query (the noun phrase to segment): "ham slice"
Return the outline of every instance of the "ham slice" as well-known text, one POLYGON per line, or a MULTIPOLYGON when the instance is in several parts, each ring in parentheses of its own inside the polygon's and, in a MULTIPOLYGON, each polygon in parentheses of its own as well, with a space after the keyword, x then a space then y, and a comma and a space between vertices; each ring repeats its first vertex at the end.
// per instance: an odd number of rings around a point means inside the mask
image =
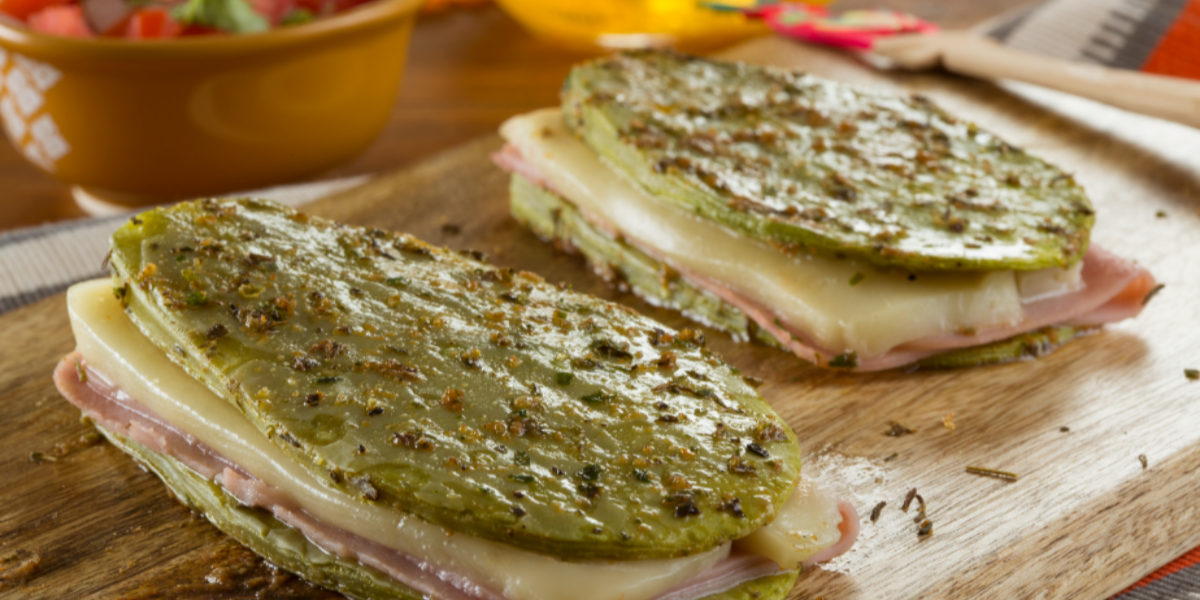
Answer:
MULTIPOLYGON (((109 430, 130 438, 153 451, 176 459, 201 475, 216 482, 245 505, 269 511, 279 520, 300 531, 312 542, 327 552, 375 568, 427 596, 444 600, 504 600, 503 594, 472 582, 468 578, 402 552, 322 522, 298 506, 282 492, 258 479, 193 437, 180 430, 112 384, 94 368, 86 367, 86 382, 80 381, 74 364, 83 359, 77 352, 61 360, 53 377, 61 394, 96 422, 109 430)), ((770 559, 745 553, 733 553, 706 573, 657 596, 654 600, 693 600, 724 591, 747 581, 778 572, 780 568, 770 559)), ((854 540, 844 535, 838 544, 822 553, 823 560, 849 550, 854 540)), ((852 506, 840 502, 844 523, 857 529, 858 519, 852 506)))
POLYGON ((853 506, 844 500, 838 500, 838 510, 843 516, 843 520, 838 526, 841 536, 838 542, 832 546, 823 550, 804 562, 806 567, 831 560, 848 552, 858 538, 861 524, 856 511, 853 506), (846 518, 852 515, 853 518, 846 518))
MULTIPOLYGON (((854 372, 866 372, 885 370, 907 365, 944 352, 980 346, 1053 325, 1094 327, 1138 316, 1146 298, 1157 284, 1152 275, 1143 267, 1092 244, 1084 257, 1081 275, 1083 286, 1076 291, 1023 305, 1024 319, 1014 324, 984 328, 971 335, 953 333, 906 342, 878 356, 858 359, 854 372)), ((672 264, 672 268, 688 281, 741 310, 762 329, 768 332, 801 359, 823 366, 844 351, 822 347, 803 332, 791 326, 778 314, 735 289, 672 264)), ((502 168, 522 175, 540 186, 557 193, 536 166, 523 158, 515 146, 509 144, 492 156, 494 162, 502 168)), ((612 225, 584 211, 583 217, 603 231, 614 234, 612 225)), ((670 263, 651 248, 638 245, 638 249, 660 262, 670 263)))

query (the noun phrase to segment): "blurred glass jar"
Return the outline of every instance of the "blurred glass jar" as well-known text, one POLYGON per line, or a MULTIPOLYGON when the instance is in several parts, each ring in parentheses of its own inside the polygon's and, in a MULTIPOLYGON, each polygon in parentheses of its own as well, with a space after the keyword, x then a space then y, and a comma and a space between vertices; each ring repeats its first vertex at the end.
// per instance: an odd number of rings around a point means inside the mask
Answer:
MULTIPOLYGON (((694 51, 716 48, 768 32, 768 28, 756 19, 748 18, 737 12, 713 10, 700 0, 497 0, 503 9, 532 33, 555 44, 579 50, 591 51, 668 46, 694 51)), ((754 0, 712 0, 716 3, 732 6, 754 6, 754 0)), ((832 0, 806 0, 805 4, 824 5, 832 0)))

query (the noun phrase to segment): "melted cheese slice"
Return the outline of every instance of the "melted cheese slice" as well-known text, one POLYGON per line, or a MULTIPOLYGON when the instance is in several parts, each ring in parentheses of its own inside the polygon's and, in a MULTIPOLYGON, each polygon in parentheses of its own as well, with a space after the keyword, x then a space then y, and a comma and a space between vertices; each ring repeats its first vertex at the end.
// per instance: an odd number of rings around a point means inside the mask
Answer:
MULTIPOLYGON (((582 210, 585 215, 672 266, 722 284, 774 312, 791 330, 802 332, 829 350, 856 352, 860 358, 872 358, 906 342, 967 330, 1018 324, 1024 316, 1017 276, 1012 271, 922 273, 912 282, 907 273, 881 271, 852 261, 805 256, 789 257, 756 240, 751 240, 677 207, 656 200, 601 161, 601 157, 565 130, 559 109, 545 109, 510 119, 501 128, 502 135, 545 177, 550 187, 582 210)), ((1053 276, 1040 277, 1030 289, 1039 299, 1069 292, 1079 273, 1056 269, 1053 276)))
POLYGON ((733 543, 737 549, 770 558, 784 569, 797 569, 807 560, 838 542, 842 536, 839 527, 844 517, 839 510, 836 499, 822 492, 813 482, 802 480, 772 523, 733 543))
POLYGON ((175 364, 141 334, 114 299, 110 279, 79 283, 68 291, 69 312, 78 347, 85 360, 125 392, 186 433, 199 440, 266 483, 282 491, 307 512, 325 522, 483 584, 513 600, 646 600, 704 572, 730 553, 730 544, 690 557, 666 560, 569 562, 481 539, 455 534, 406 514, 368 504, 322 484, 267 440, 231 403, 221 399, 175 364))

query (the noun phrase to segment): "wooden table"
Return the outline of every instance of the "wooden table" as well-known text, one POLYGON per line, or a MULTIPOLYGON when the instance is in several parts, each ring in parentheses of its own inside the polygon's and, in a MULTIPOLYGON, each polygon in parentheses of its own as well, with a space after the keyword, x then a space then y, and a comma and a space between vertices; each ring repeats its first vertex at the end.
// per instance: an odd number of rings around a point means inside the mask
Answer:
MULTIPOLYGON (((354 161, 322 176, 339 176, 391 170, 494 130, 511 115, 556 103, 558 89, 570 66, 586 56, 550 46, 530 36, 494 5, 481 8, 451 10, 423 18, 415 29, 406 77, 391 117, 377 141, 354 161)), ((33 167, 7 143, 0 143, 0 231, 84 216, 71 199, 67 186, 33 167)), ((910 12, 949 28, 967 27, 1024 3, 1011 0, 846 0, 838 4, 839 9, 882 5, 910 12)))

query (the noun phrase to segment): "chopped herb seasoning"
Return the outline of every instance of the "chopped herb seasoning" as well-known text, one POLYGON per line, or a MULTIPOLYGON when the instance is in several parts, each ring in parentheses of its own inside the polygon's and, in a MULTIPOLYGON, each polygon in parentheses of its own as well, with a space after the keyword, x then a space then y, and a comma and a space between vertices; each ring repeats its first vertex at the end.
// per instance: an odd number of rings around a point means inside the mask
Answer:
POLYGON ((589 404, 602 404, 614 399, 614 395, 598 391, 591 394, 585 395, 580 398, 583 401, 589 404))
POLYGON ((602 472, 602 468, 598 465, 590 464, 583 467, 576 475, 581 479, 588 481, 598 481, 602 472))
POLYGON ((905 435, 914 434, 917 430, 910 427, 902 423, 903 422, 892 420, 890 427, 884 434, 890 437, 901 437, 905 435))
POLYGON ((598 497, 604 489, 603 486, 593 483, 587 482, 576 486, 576 490, 582 495, 590 499, 598 497))
POLYGON ((1141 454, 1137 457, 1142 466, 1143 470, 1148 468, 1148 459, 1145 454, 1141 454))
POLYGON ((744 518, 745 514, 741 505, 740 498, 735 497, 721 504, 719 508, 724 511, 728 512, 737 518, 744 518))
POLYGON ((514 463, 520 466, 528 466, 531 462, 527 452, 523 451, 517 451, 514 455, 513 459, 514 463))
POLYGON ((186 297, 186 304, 189 306, 204 306, 208 300, 206 292, 202 291, 192 291, 186 297))
POLYGON ((1070 432, 1070 428, 1067 426, 1061 426, 1058 431, 1065 433, 1070 432))
POLYGON ((767 450, 757 443, 752 442, 746 445, 746 449, 747 451, 763 458, 768 458, 771 456, 767 450))
POLYGON ((700 509, 695 505, 691 499, 687 499, 687 500, 677 505, 676 505, 674 513, 677 518, 683 518, 700 515, 701 513, 700 509))
POLYGON ((886 501, 880 501, 872 510, 870 516, 870 520, 873 524, 878 520, 880 516, 882 511, 885 507, 887 503, 886 501))
POLYGON ((902 511, 907 512, 913 500, 917 495, 917 490, 914 486, 907 494, 901 508, 902 511))
POLYGON ((1156 296, 1164 287, 1165 289, 1165 284, 1157 284, 1151 291, 1146 294, 1141 303, 1144 306, 1148 304, 1152 298, 1156 296))
POLYGON ((899 454, 896 452, 894 452, 884 458, 884 462, 889 462, 897 458, 898 458, 899 454))
POLYGON ((1200 369, 1188 368, 1184 370, 1185 377, 1189 380, 1200 380, 1200 369))
POLYGON ((971 466, 967 466, 965 471, 969 474, 990 477, 1005 480, 1010 482, 1014 482, 1018 480, 1019 476, 1018 474, 985 467, 971 466))
POLYGON ((454 388, 448 388, 441 397, 440 403, 443 408, 455 412, 463 412, 465 408, 465 390, 454 388))
POLYGON ((561 386, 567 386, 571 384, 574 378, 573 374, 569 372, 556 372, 556 383, 561 386))
POLYGON ((1168 217, 1168 213, 1166 211, 1162 210, 1157 210, 1155 214, 1156 218, 1160 218, 1160 219, 1168 217))
POLYGON ((30 462, 34 463, 49 462, 56 462, 58 459, 53 456, 40 452, 35 451, 30 454, 29 457, 30 462))
POLYGON ((862 282, 865 278, 864 274, 860 272, 856 272, 849 280, 849 286, 855 286, 862 282))
POLYGON ((634 478, 641 482, 646 483, 650 482, 651 478, 648 472, 644 470, 635 468, 632 471, 634 478))
POLYGON ((846 353, 835 356, 828 364, 829 367, 834 368, 842 368, 853 369, 858 366, 857 352, 851 351, 846 353))
POLYGON ((74 361, 74 365, 76 373, 78 380, 82 383, 87 383, 87 373, 80 359, 76 358, 74 361))
POLYGON ((536 478, 532 475, 526 474, 510 474, 507 478, 512 481, 520 483, 527 484, 535 482, 536 478))
POLYGON ((920 525, 918 532, 918 536, 922 538, 929 536, 933 533, 933 523, 929 519, 925 519, 920 525))
POLYGON ((319 385, 326 385, 336 383, 343 380, 342 378, 337 376, 325 376, 314 379, 314 382, 319 385))
POLYGON ((392 444, 395 446, 429 452, 436 449, 436 443, 421 433, 409 431, 411 432, 401 433, 397 432, 392 435, 392 444))
POLYGON ((396 287, 408 285, 409 281, 406 277, 392 277, 385 280, 385 283, 390 286, 396 287))

